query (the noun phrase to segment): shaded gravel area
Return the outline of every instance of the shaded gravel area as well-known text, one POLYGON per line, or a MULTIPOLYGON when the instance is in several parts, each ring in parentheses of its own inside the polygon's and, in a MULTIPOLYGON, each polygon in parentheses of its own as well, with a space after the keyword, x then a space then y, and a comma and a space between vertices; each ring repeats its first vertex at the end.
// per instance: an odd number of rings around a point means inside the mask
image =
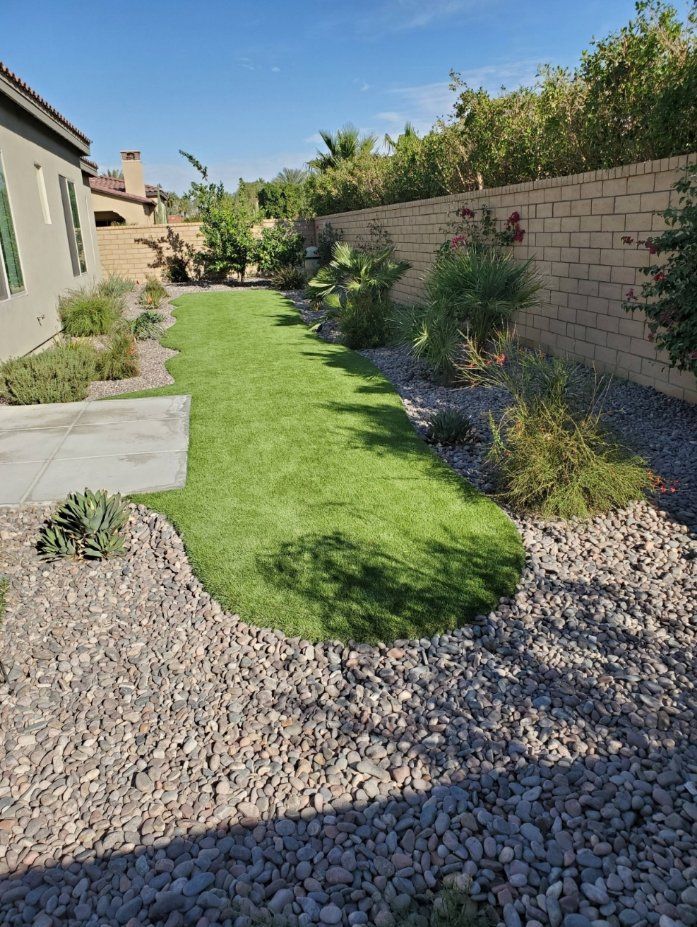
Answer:
MULTIPOLYGON (((428 640, 397 642, 379 647, 308 643, 270 630, 251 628, 213 602, 192 573, 180 540, 164 518, 133 507, 126 558, 106 564, 42 564, 33 547, 45 510, 35 507, 0 511, 0 570, 11 578, 2 657, 11 679, 0 687, 0 717, 5 751, 0 772, 0 924, 56 925, 149 924, 251 927, 260 914, 290 924, 389 926, 449 881, 465 887, 507 927, 637 927, 697 925, 697 751, 695 618, 697 542, 682 518, 645 503, 573 526, 518 519, 528 558, 516 595, 466 628, 428 640)), ((479 430, 482 414, 498 397, 434 388, 400 351, 366 352, 396 384, 417 427, 436 408, 462 404, 479 430)), ((678 444, 690 422, 647 400, 639 418, 653 421, 652 442, 683 487, 669 501, 689 515, 683 484, 695 476, 678 444)), ((453 453, 453 463, 480 482, 481 444, 453 453)), ((633 397, 619 390, 617 411, 633 397)))

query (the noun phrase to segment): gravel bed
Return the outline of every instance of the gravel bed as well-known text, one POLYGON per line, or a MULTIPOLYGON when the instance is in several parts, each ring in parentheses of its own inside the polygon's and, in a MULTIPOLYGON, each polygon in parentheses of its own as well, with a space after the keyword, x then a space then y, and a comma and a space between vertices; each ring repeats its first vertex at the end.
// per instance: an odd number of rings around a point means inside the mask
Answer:
MULTIPOLYGON (((695 614, 697 541, 681 521, 647 502, 573 526, 518 519, 528 557, 516 595, 463 629, 431 639, 374 646, 310 643, 246 625, 210 598, 191 571, 182 543, 165 518, 133 506, 126 558, 106 564, 42 564, 33 548, 45 508, 0 510, 0 568, 10 579, 3 654, 10 681, 0 687, 0 719, 6 752, 0 770, 0 923, 10 925, 179 925, 252 927, 260 913, 291 925, 367 924, 385 927, 450 881, 465 887, 507 927, 693 927, 697 922, 697 752, 695 614)), ((367 352, 396 383, 416 424, 461 391, 435 389, 399 351, 367 352)), ((655 442, 688 419, 665 422, 665 407, 647 401, 642 418, 654 415, 655 442)), ((476 422, 494 397, 476 399, 468 389, 462 401, 476 422)), ((685 457, 670 447, 660 451, 687 479, 685 457)), ((476 447, 459 469, 477 465, 476 447)))

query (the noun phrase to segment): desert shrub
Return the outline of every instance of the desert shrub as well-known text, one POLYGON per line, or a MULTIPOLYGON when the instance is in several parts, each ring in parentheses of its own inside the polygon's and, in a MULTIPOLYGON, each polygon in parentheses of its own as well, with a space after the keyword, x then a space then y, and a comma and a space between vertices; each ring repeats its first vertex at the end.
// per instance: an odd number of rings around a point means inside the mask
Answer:
POLYGON ((395 340, 399 343, 407 346, 413 355, 426 363, 436 381, 445 384, 451 384, 456 378, 458 360, 464 358, 463 342, 464 337, 455 313, 447 311, 447 307, 437 303, 428 303, 423 306, 400 307, 395 311, 393 329, 395 340))
POLYGON ((124 529, 128 519, 128 508, 119 494, 111 495, 102 490, 95 492, 85 488, 84 493, 74 492, 59 507, 41 531, 37 545, 38 552, 43 559, 52 560, 68 557, 78 559, 98 560, 122 554, 125 548, 124 529))
POLYGON ((0 397, 10 404, 21 405, 79 401, 86 398, 90 381, 94 378, 96 358, 95 352, 89 345, 82 343, 70 343, 49 348, 40 353, 6 361, 0 367, 0 397))
POLYGON ((107 346, 97 354, 97 377, 102 380, 121 380, 137 376, 139 372, 139 363, 136 342, 130 326, 124 324, 113 327, 107 346))
POLYGON ((254 259, 261 273, 267 275, 272 275, 277 271, 281 269, 298 267, 302 264, 304 256, 304 240, 302 235, 295 231, 291 225, 280 222, 269 228, 264 228, 256 244, 254 259))
POLYGON ((299 267, 294 267, 279 267, 272 275, 271 282, 274 287, 281 290, 289 290, 302 289, 306 283, 306 278, 303 270, 299 267))
POLYGON ((317 234, 316 242, 317 250, 317 256, 321 267, 326 266, 332 259, 334 247, 336 243, 343 240, 343 231, 340 229, 335 229, 330 222, 327 222, 317 234))
POLYGON ((135 281, 115 273, 111 273, 96 285, 96 291, 101 295, 113 298, 119 302, 130 292, 135 288, 135 281))
POLYGON ((437 411, 430 419, 427 433, 428 439, 433 443, 445 445, 452 445, 462 443, 472 438, 472 426, 467 416, 458 410, 453 409, 437 411))
POLYGON ((122 297, 113 294, 109 295, 101 293, 98 287, 73 291, 60 298, 59 311, 65 334, 75 337, 83 337, 107 333, 118 318, 122 315, 123 307, 122 297))
MULTIPOLYGON (((185 240, 180 233, 176 232, 172 226, 168 226, 166 234, 159 238, 155 239, 148 237, 135 239, 135 241, 148 247, 153 252, 154 258, 149 266, 154 269, 161 269, 166 280, 174 284, 186 283, 200 278, 203 271, 196 248, 185 240)), ((188 195, 177 199, 188 203, 190 199, 188 195)))
POLYGON ((473 342, 468 343, 469 361, 462 373, 471 382, 507 389, 513 402, 498 419, 490 418, 493 442, 488 458, 495 471, 503 498, 516 510, 535 512, 547 518, 582 518, 623 506, 642 497, 650 485, 649 473, 643 461, 620 444, 603 425, 602 401, 606 383, 578 367, 556 358, 548 358, 541 352, 521 348, 512 340, 501 340, 495 353, 482 352, 473 342))
POLYGON ((157 310, 161 304, 163 300, 167 299, 168 294, 166 289, 158 278, 154 276, 148 276, 139 296, 139 304, 151 310, 157 310))
MULTIPOLYGON (((649 278, 642 286, 640 298, 631 289, 626 295, 625 310, 633 312, 640 308, 646 316, 651 337, 659 348, 667 352, 671 366, 697 374, 697 165, 691 165, 674 186, 679 196, 678 204, 665 210, 662 214, 668 228, 661 234, 649 240, 636 242, 637 247, 647 247, 651 254, 668 256, 662 263, 653 263, 641 271, 649 278)), ((636 244, 631 237, 625 236, 627 245, 636 244)))
POLYGON ((163 330, 163 321, 164 317, 159 313, 153 310, 148 309, 140 313, 133 321, 131 326, 134 335, 137 340, 157 339, 161 334, 163 330))
POLYGON ((343 242, 337 242, 334 247, 333 257, 329 264, 321 268, 308 283, 308 290, 314 302, 321 302, 332 296, 337 297, 338 305, 329 311, 338 319, 341 330, 348 346, 355 348, 375 347, 385 343, 389 334, 392 311, 389 294, 391 288, 411 266, 407 262, 395 260, 392 247, 372 254, 359 250, 343 242))

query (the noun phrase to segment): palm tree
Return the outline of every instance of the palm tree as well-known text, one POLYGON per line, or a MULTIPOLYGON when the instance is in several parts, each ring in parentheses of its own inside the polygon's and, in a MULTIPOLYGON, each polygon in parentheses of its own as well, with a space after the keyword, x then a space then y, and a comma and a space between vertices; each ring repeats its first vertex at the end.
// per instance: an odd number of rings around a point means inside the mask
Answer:
POLYGON ((395 151, 397 147, 402 140, 414 140, 419 138, 417 131, 411 122, 407 121, 404 126, 403 132, 395 139, 387 133, 384 135, 384 143, 388 151, 395 151))
POLYGON ((335 133, 324 131, 319 133, 328 151, 318 151, 316 157, 308 163, 310 167, 322 172, 335 168, 342 162, 349 161, 373 153, 377 139, 374 135, 361 136, 358 129, 349 123, 335 133))
POLYGON ((290 168, 286 167, 279 172, 274 179, 274 183, 293 185, 300 185, 307 179, 307 171, 301 168, 290 168))

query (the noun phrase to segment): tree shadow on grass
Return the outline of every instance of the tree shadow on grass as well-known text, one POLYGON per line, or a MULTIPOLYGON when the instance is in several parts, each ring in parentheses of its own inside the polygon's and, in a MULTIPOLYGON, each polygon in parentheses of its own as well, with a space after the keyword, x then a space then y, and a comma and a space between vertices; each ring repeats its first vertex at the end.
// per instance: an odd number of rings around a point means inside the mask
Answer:
POLYGON ((323 637, 372 642, 428 636, 463 625, 474 616, 492 610, 502 595, 512 594, 519 575, 520 559, 513 545, 503 546, 498 538, 479 535, 471 539, 450 537, 442 542, 426 541, 410 546, 408 554, 401 555, 388 549, 378 540, 356 541, 339 530, 326 534, 310 534, 289 542, 258 560, 258 568, 266 580, 281 590, 292 590, 308 599, 319 618, 323 637))

